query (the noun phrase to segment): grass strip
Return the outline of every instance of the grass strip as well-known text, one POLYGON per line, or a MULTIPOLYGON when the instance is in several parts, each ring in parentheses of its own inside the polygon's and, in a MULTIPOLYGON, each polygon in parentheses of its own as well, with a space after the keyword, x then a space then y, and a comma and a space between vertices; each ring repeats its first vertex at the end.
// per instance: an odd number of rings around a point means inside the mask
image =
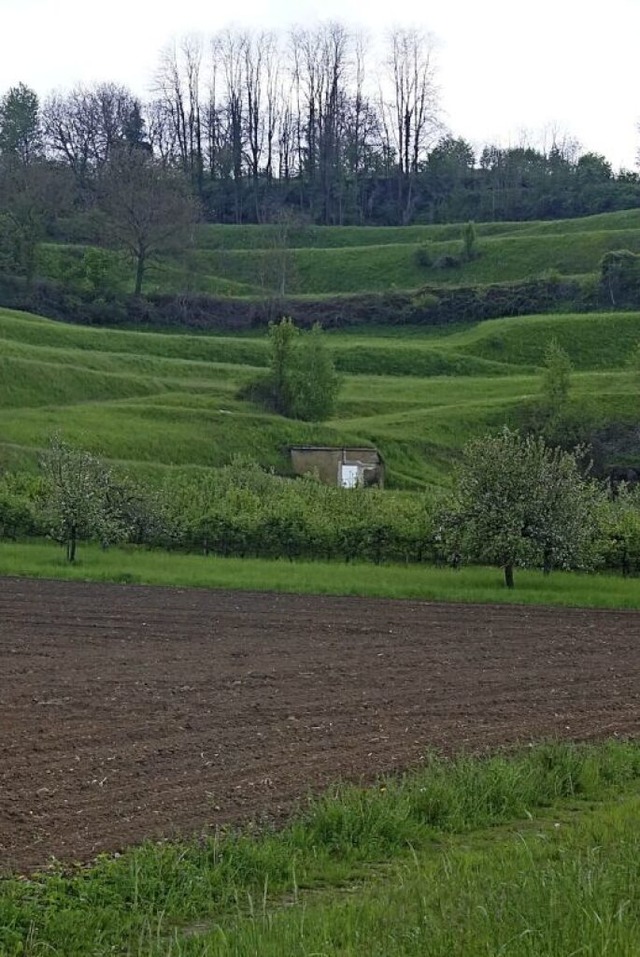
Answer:
POLYGON ((0 952, 6 957, 41 954, 77 957, 110 955, 319 954, 634 954, 639 940, 639 818, 640 744, 610 741, 599 745, 546 744, 517 754, 447 760, 431 755, 420 770, 366 789, 346 785, 308 804, 286 828, 219 832, 188 844, 147 844, 114 857, 102 857, 89 868, 55 869, 23 879, 8 876, 0 884, 0 952), (549 815, 556 825, 578 807, 576 826, 548 827, 549 815), (525 821, 492 834, 485 829, 525 821))
POLYGON ((560 809, 556 821, 544 818, 490 835, 476 834, 469 840, 445 842, 438 851, 418 852, 377 881, 310 898, 299 895, 293 906, 274 908, 259 904, 253 913, 188 936, 177 933, 165 952, 177 957, 217 957, 259 954, 263 957, 291 955, 361 955, 365 957, 486 957, 503 954, 512 957, 566 957, 570 955, 633 957, 640 951, 640 890, 638 872, 640 798, 636 795, 592 810, 570 814, 560 809))
POLYGON ((640 591, 637 580, 613 575, 558 572, 545 576, 540 571, 516 571, 516 586, 511 592, 503 586, 501 570, 484 567, 466 567, 457 571, 426 565, 380 565, 357 563, 228 558, 148 550, 132 547, 103 550, 93 545, 80 545, 77 561, 71 565, 65 559, 63 549, 50 543, 4 543, 0 544, 0 575, 5 576, 184 587, 225 588, 248 590, 475 603, 501 603, 620 609, 640 609, 640 591))

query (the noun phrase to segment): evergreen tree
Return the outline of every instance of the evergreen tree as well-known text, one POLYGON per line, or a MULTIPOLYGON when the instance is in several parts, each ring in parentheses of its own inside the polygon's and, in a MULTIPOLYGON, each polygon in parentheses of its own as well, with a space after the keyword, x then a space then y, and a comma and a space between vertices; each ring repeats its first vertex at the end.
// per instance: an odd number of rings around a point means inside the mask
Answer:
POLYGON ((23 164, 27 164, 42 154, 42 144, 39 113, 39 104, 37 94, 21 82, 18 86, 10 88, 0 100, 0 156, 16 158, 23 164))

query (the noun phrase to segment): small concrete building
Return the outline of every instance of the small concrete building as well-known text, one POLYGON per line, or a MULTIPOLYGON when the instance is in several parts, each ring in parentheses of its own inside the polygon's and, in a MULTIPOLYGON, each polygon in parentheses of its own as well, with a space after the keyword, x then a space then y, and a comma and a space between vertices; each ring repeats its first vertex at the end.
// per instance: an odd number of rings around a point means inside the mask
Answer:
POLYGON ((298 475, 317 474, 321 481, 327 484, 350 488, 375 486, 382 488, 384 484, 384 464, 381 456, 377 449, 369 447, 336 447, 290 446, 290 454, 293 471, 298 475))

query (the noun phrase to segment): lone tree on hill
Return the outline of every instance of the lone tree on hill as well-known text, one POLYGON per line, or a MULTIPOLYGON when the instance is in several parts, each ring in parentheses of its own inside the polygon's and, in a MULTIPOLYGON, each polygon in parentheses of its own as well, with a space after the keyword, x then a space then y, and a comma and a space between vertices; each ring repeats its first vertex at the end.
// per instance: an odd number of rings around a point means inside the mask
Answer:
POLYGON ((318 422, 328 419, 333 413, 340 384, 333 360, 326 346, 321 326, 317 323, 310 332, 301 333, 291 318, 284 318, 279 322, 269 324, 270 372, 266 385, 270 403, 277 412, 289 417, 318 422))
POLYGON ((567 448, 576 445, 584 431, 586 420, 582 417, 578 419, 570 414, 570 399, 572 364, 566 351, 558 343, 554 337, 548 343, 545 350, 540 399, 538 408, 539 414, 539 431, 549 443, 567 448))
POLYGON ((465 260, 470 261, 475 258, 477 254, 476 245, 477 237, 474 222, 470 221, 463 226, 461 234, 465 260))
POLYGON ((514 588, 514 568, 519 567, 539 567, 548 572, 555 568, 584 568, 590 563, 590 548, 595 536, 597 523, 597 504, 602 493, 593 483, 586 480, 581 471, 578 454, 549 447, 542 437, 522 436, 505 428, 501 433, 473 440, 465 448, 452 501, 443 519, 443 533, 450 550, 464 558, 504 568, 505 583, 508 588, 514 588))
POLYGON ((542 399, 544 407, 550 419, 554 419, 560 416, 565 411, 570 391, 572 366, 570 358, 564 349, 558 343, 554 337, 549 342, 545 350, 542 389, 542 399))
POLYGON ((195 207, 184 178, 166 169, 154 160, 147 150, 123 146, 113 153, 101 179, 99 193, 101 206, 107 216, 110 233, 115 243, 130 254, 135 264, 135 295, 141 295, 146 268, 153 258, 165 252, 178 249, 189 242, 196 216, 195 207))

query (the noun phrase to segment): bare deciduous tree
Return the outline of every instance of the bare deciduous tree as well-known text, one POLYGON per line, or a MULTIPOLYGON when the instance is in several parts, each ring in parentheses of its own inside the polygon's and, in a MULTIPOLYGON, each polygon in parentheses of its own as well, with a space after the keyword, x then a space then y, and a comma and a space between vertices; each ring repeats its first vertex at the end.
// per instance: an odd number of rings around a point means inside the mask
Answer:
POLYGON ((101 179, 99 193, 101 205, 108 218, 109 228, 114 242, 130 254, 135 264, 135 295, 141 294, 146 269, 151 259, 164 252, 181 247, 189 241, 192 226, 195 220, 195 208, 184 178, 166 169, 146 152, 138 149, 121 149, 114 154, 101 179))
POLYGON ((242 186, 244 149, 246 141, 245 114, 245 100, 246 92, 244 71, 245 65, 245 53, 248 41, 247 34, 225 29, 219 36, 219 52, 226 89, 226 106, 228 130, 228 139, 230 144, 232 173, 234 182, 235 210, 236 222, 240 222, 242 213, 242 186))
POLYGON ((388 93, 383 92, 381 99, 381 112, 383 116, 388 149, 395 151, 398 174, 398 202, 404 222, 411 216, 413 196, 413 179, 441 127, 439 120, 439 102, 434 55, 434 40, 430 35, 416 28, 396 28, 389 33, 386 67, 390 88, 388 93))
POLYGON ((71 168, 80 186, 86 186, 89 172, 101 169, 109 160, 112 150, 127 139, 127 131, 131 129, 132 115, 140 106, 127 88, 113 83, 104 83, 90 87, 78 86, 67 93, 53 93, 45 102, 42 112, 42 121, 45 144, 48 153, 71 168))
POLYGON ((174 43, 162 52, 154 82, 156 129, 162 128, 165 142, 172 141, 177 149, 177 157, 183 169, 197 188, 201 188, 201 180, 204 166, 202 142, 202 115, 200 95, 200 74, 202 58, 202 42, 198 36, 191 35, 182 39, 179 45, 174 43))

